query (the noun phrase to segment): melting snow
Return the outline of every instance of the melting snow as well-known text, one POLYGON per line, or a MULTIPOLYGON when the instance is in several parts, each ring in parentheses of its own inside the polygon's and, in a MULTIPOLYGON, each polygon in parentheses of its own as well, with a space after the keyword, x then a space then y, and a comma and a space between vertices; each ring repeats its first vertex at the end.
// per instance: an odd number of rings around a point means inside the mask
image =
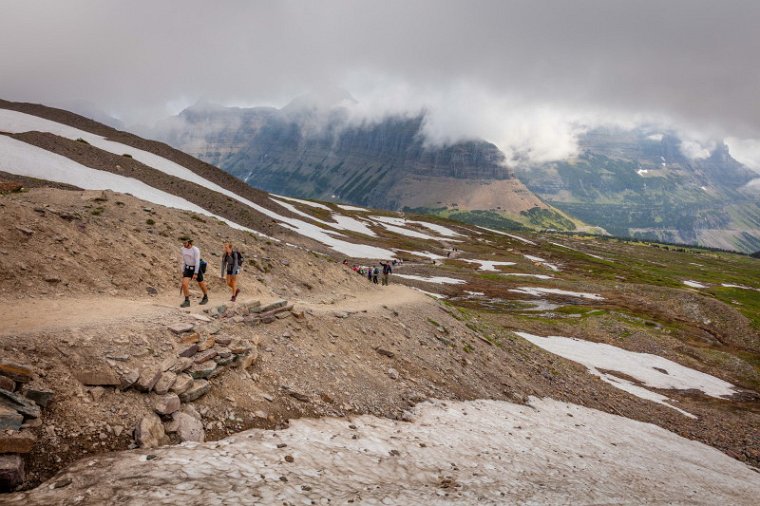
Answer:
POLYGON ((369 210, 364 208, 350 205, 342 204, 335 204, 340 208, 349 211, 351 211, 368 212, 369 210))
POLYGON ((469 263, 480 264, 479 270, 486 271, 498 271, 495 266, 506 266, 515 265, 515 262, 501 261, 495 261, 472 259, 460 259, 463 261, 469 263))
POLYGON ((328 207, 319 203, 301 199, 273 194, 269 194, 280 199, 284 199, 290 201, 299 203, 315 208, 324 209, 322 210, 333 211, 328 207))
POLYGON ((522 237, 497 230, 485 227, 477 226, 477 227, 500 235, 507 236, 531 245, 537 245, 537 243, 522 237))
POLYGON ((395 249, 396 252, 403 252, 408 253, 419 256, 424 257, 430 258, 436 260, 445 258, 444 256, 430 252, 426 251, 423 252, 406 250, 399 249, 395 249))
POLYGON ((701 288, 706 288, 706 286, 698 282, 690 280, 684 280, 683 283, 687 286, 694 288, 703 289, 701 288))
POLYGON ((74 504, 83 497, 88 504, 291 504, 578 504, 754 504, 760 494, 760 479, 750 467, 706 445, 685 438, 654 425, 555 400, 530 398, 528 405, 484 400, 465 402, 428 401, 413 408, 410 423, 369 416, 291 420, 288 429, 276 431, 254 429, 217 441, 88 456, 52 479, 69 485, 53 487, 53 480, 34 490, 4 496, 13 504, 74 504))
POLYGON ((548 351, 584 365, 591 373, 601 377, 611 384, 638 396, 673 407, 653 392, 646 391, 646 398, 642 388, 618 377, 613 377, 599 370, 617 371, 632 377, 650 387, 664 389, 697 389, 712 397, 728 397, 735 393, 733 385, 718 378, 684 366, 654 354, 632 352, 604 343, 595 343, 583 340, 557 336, 542 337, 522 332, 516 332, 519 336, 548 351))
POLYGON ((406 274, 397 274, 398 277, 409 279, 422 281, 430 283, 439 284, 464 284, 467 282, 464 280, 442 276, 436 276, 428 277, 406 274))
POLYGON ((722 283, 721 286, 728 288, 732 288, 750 290, 760 291, 760 289, 759 288, 755 288, 743 285, 730 284, 722 283))
POLYGON ((520 287, 516 289, 510 289, 511 292, 522 293, 540 297, 543 294, 553 294, 570 296, 583 298, 591 300, 604 300, 604 297, 597 294, 581 292, 576 292, 552 288, 530 287, 520 287))
MULTIPOLYGON (((435 232, 441 236, 450 238, 462 235, 446 227, 439 225, 421 221, 409 220, 397 217, 379 216, 370 216, 370 218, 382 224, 391 231, 390 227, 400 227, 408 232, 412 232, 420 235, 409 235, 412 237, 424 238, 436 240, 440 238, 433 237, 414 231, 403 228, 410 224, 416 224, 427 228, 435 232)), ((410 234, 401 234, 405 236, 410 234)))
POLYGON ((368 225, 366 222, 350 217, 338 214, 332 214, 331 218, 337 222, 329 226, 345 230, 357 232, 369 236, 376 237, 377 235, 368 225))
POLYGON ((533 277, 539 279, 554 279, 554 277, 550 275, 539 274, 519 273, 502 273, 502 275, 507 276, 529 277, 533 277))
POLYGON ((262 235, 258 232, 216 215, 184 199, 152 187, 136 179, 86 167, 70 159, 18 140, 5 136, 0 136, 0 169, 13 174, 69 184, 88 190, 112 190, 123 193, 127 193, 146 201, 172 208, 180 209, 215 218, 234 228, 262 235))
POLYGON ((448 298, 444 295, 440 294, 423 290, 415 287, 412 288, 424 294, 434 298, 437 299, 443 299, 448 298))
POLYGON ((524 257, 532 261, 540 264, 556 272, 560 270, 558 266, 555 264, 549 263, 544 259, 536 256, 530 255, 525 254, 524 257))

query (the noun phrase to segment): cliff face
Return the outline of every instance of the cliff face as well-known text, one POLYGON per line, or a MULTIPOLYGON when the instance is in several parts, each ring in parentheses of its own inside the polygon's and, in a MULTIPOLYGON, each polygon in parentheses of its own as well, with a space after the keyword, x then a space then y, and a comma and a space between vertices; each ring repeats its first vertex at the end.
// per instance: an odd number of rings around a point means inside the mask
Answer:
POLYGON ((645 131, 596 129, 580 138, 581 155, 576 159, 518 168, 517 175, 527 187, 551 204, 589 223, 602 227, 614 235, 687 243, 751 252, 760 247, 760 212, 758 193, 750 184, 758 175, 731 157, 727 147, 719 143, 706 157, 693 159, 683 155, 682 140, 672 133, 653 134, 645 131))
POLYGON ((352 123, 341 108, 323 111, 313 109, 287 107, 281 110, 265 108, 237 109, 205 106, 186 110, 154 134, 176 147, 217 166, 255 186, 273 192, 329 200, 337 199, 361 205, 392 209, 406 207, 439 207, 443 204, 467 207, 481 201, 499 204, 492 206, 517 212, 543 205, 539 199, 531 195, 504 164, 504 155, 495 145, 482 141, 462 142, 443 147, 426 145, 421 133, 424 117, 390 117, 378 122, 352 123), (484 186, 493 185, 490 196, 483 198, 484 186), (462 193, 451 191, 458 185, 462 193), (480 197, 473 198, 475 190, 480 197))

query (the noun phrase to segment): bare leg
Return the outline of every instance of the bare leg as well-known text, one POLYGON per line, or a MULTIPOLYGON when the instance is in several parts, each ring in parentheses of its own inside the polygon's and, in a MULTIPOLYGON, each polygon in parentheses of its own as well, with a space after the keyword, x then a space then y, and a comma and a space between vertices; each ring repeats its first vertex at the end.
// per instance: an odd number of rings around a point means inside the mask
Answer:
POLYGON ((206 280, 198 283, 204 295, 207 295, 208 291, 207 284, 206 280))
POLYGON ((228 286, 229 286, 231 290, 231 294, 233 297, 236 293, 237 287, 237 275, 228 275, 228 286))
POLYGON ((192 278, 184 277, 182 279, 182 291, 185 297, 189 297, 190 293, 189 287, 190 279, 192 278))

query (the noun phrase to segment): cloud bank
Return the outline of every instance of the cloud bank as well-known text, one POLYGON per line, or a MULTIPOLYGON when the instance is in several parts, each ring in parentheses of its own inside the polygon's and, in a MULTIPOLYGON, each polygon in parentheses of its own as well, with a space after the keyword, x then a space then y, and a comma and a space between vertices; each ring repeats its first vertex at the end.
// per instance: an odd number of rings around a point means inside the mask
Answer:
POLYGON ((0 0, 0 69, 0 98, 55 104, 89 103, 129 124, 155 121, 201 99, 229 105, 284 105, 295 96, 321 87, 338 86, 351 91, 368 117, 427 110, 425 131, 431 142, 480 137, 496 143, 511 156, 521 153, 539 161, 574 153, 576 137, 588 124, 658 122, 694 133, 690 150, 699 155, 711 142, 727 137, 739 139, 747 158, 760 137, 760 66, 755 64, 760 48, 757 21, 760 17, 760 2, 749 0, 642 0, 634 2, 618 0, 543 1, 539 0, 477 0, 462 2, 429 0, 368 2, 330 0, 236 1, 212 2, 189 0, 169 2, 72 0, 23 2, 0 0))

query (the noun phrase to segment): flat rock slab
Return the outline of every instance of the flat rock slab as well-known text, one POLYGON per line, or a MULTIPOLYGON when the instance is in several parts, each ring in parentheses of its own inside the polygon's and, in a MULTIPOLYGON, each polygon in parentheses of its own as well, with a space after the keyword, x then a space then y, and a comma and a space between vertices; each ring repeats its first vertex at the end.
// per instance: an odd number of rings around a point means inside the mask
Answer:
POLYGON ((0 389, 0 405, 12 410, 14 410, 26 417, 35 418, 39 418, 41 413, 40 407, 32 401, 18 394, 0 389))
POLYGON ((24 431, 26 432, 4 432, 0 433, 0 454, 6 454, 10 453, 17 454, 23 454, 31 452, 32 449, 38 438, 33 433, 24 431))
POLYGON ((17 430, 22 426, 24 416, 13 409, 0 404, 0 430, 17 430))
POLYGON ((178 323, 166 327, 175 334, 181 334, 187 332, 189 332, 193 330, 195 326, 191 323, 178 323))
POLYGON ((201 379, 193 382, 192 386, 185 392, 179 396, 182 402, 191 402, 199 398, 207 393, 210 389, 210 383, 205 380, 201 379))
POLYGON ((121 385, 121 381, 118 375, 109 365, 102 363, 83 368, 75 372, 74 375, 79 382, 86 386, 111 386, 115 387, 121 385))
POLYGON ((43 388, 38 388, 28 387, 23 390, 24 396, 31 400, 43 408, 47 407, 54 394, 55 393, 51 390, 43 388))
POLYGON ((34 372, 30 367, 10 361, 0 360, 0 375, 5 376, 16 382, 23 383, 30 382, 34 377, 34 372))

